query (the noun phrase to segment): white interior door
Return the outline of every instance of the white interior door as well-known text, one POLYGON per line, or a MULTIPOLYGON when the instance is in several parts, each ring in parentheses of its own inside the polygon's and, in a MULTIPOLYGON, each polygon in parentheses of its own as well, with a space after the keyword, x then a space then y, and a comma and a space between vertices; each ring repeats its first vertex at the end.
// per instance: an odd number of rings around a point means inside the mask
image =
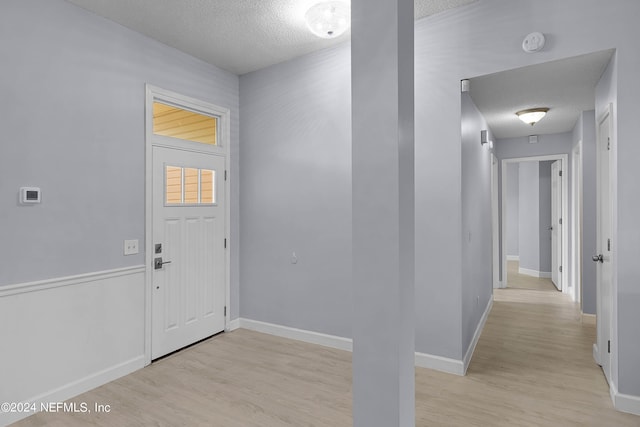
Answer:
POLYGON ((552 163, 551 168, 551 212, 551 252, 552 254, 551 279, 558 290, 562 290, 562 276, 561 272, 562 264, 562 171, 562 162, 559 160, 552 163))
POLYGON ((600 362, 607 380, 610 384, 610 349, 612 305, 612 262, 611 239, 612 232, 611 171, 611 129, 610 114, 608 114, 599 122, 598 137, 598 187, 597 191, 598 215, 597 245, 598 253, 593 257, 597 265, 598 309, 597 313, 598 335, 598 346, 600 362))
POLYGON ((157 146, 153 150, 153 210, 152 214, 154 247, 148 249, 153 251, 152 289, 152 337, 151 348, 152 360, 224 330, 225 324, 225 208, 224 181, 225 157, 157 146))

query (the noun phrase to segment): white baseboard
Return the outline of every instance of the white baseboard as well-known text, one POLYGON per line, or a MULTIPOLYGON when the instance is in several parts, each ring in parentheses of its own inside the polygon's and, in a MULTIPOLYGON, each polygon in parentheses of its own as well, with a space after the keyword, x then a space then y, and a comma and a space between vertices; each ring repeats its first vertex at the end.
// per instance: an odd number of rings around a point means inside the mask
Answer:
POLYGON ((507 255, 507 261, 518 261, 520 260, 519 255, 507 255))
POLYGON ((540 278, 551 278, 551 272, 543 272, 539 271, 520 267, 519 270, 519 274, 535 277, 540 278))
POLYGON ((592 314, 582 313, 582 323, 595 326, 597 323, 596 315, 594 314, 592 314))
POLYGON ((480 337, 485 325, 493 305, 493 298, 489 298, 489 302, 488 302, 484 312, 478 324, 473 337, 463 359, 463 371, 461 375, 465 375, 480 337))
POLYGON ((442 372, 463 376, 465 375, 465 370, 463 361, 424 353, 416 352, 415 355, 415 366, 435 370, 442 372))
MULTIPOLYGON (((129 374, 145 367, 145 359, 143 354, 135 358, 95 373, 52 390, 31 398, 20 400, 22 402, 34 403, 38 412, 41 403, 58 402, 62 402, 100 386, 129 374)), ((0 413, 0 425, 5 426, 32 415, 35 412, 29 412, 25 413, 0 413)))
POLYGON ((352 339, 341 337, 305 330, 284 326, 242 318, 239 321, 240 327, 251 330, 277 336, 319 345, 348 351, 352 351, 352 339))
POLYGON ((640 415, 640 397, 638 396, 624 394, 619 392, 615 384, 611 382, 610 387, 610 393, 615 409, 619 411, 628 413, 636 415, 640 415))
MULTIPOLYGON (((239 319, 239 327, 246 329, 281 337, 338 349, 348 351, 352 351, 352 339, 341 337, 310 331, 258 321, 242 318, 239 319)), ((415 355, 415 362, 416 366, 453 374, 464 375, 465 370, 463 361, 439 356, 416 352, 415 355)))
POLYGON ((240 318, 235 318, 237 319, 234 319, 229 322, 229 326, 228 331, 230 332, 240 328, 240 318))

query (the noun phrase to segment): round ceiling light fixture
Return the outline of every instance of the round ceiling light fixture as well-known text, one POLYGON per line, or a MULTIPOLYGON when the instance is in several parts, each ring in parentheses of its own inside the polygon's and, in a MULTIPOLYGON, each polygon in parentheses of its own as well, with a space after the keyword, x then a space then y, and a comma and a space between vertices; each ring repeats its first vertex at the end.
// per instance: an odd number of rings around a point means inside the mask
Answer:
POLYGON ((343 34, 349 28, 350 22, 350 12, 349 3, 342 1, 328 1, 319 3, 311 7, 305 14, 305 21, 310 31, 314 34, 319 37, 328 39, 337 37, 343 34))
POLYGON ((550 108, 535 108, 523 110, 519 111, 515 113, 518 117, 521 120, 525 123, 529 124, 532 126, 534 125, 546 115, 550 108))

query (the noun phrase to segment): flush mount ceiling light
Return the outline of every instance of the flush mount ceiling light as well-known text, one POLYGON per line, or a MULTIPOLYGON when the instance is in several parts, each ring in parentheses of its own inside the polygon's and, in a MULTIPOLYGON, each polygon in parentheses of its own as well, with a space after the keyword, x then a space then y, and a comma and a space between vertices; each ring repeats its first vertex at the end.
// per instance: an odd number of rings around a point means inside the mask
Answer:
POLYGON ((350 22, 350 13, 349 4, 343 1, 329 1, 319 3, 311 7, 305 14, 305 20, 307 25, 311 32, 319 37, 328 39, 337 37, 341 35, 348 29, 350 22))
POLYGON ((516 112, 516 114, 520 120, 532 126, 544 117, 549 110, 549 108, 533 108, 529 109, 523 110, 516 112))

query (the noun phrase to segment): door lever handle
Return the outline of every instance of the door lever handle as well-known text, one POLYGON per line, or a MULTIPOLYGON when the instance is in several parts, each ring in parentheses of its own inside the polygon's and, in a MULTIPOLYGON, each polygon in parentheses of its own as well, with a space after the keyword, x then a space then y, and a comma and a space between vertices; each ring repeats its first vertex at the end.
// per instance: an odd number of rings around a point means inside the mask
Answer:
POLYGON ((595 256, 593 256, 592 259, 594 262, 598 262, 603 263, 603 255, 601 254, 595 256))
POLYGON ((171 261, 164 261, 163 262, 162 257, 156 257, 154 260, 154 269, 162 269, 163 265, 171 263, 171 261))

